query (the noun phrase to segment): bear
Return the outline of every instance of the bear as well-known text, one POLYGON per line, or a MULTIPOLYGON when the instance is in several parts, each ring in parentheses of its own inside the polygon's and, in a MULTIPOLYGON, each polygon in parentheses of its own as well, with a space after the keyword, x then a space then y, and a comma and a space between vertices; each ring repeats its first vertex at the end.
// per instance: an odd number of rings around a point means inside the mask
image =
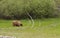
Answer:
POLYGON ((22 26, 24 25, 20 22, 22 21, 16 20, 15 20, 12 22, 13 26, 19 26, 17 27, 22 26))

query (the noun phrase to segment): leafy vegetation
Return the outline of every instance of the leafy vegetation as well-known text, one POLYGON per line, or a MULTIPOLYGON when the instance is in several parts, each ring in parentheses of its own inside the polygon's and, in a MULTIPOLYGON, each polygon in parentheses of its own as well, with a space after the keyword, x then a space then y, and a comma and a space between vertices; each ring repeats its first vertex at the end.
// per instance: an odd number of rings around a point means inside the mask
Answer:
POLYGON ((30 18, 27 13, 29 13, 34 19, 37 18, 43 18, 56 17, 60 14, 58 12, 57 14, 55 7, 56 9, 56 5, 54 0, 12 0, 14 1, 10 0, 1 0, 0 3, 0 18, 7 19, 23 19, 21 18, 25 19, 26 18, 30 18))

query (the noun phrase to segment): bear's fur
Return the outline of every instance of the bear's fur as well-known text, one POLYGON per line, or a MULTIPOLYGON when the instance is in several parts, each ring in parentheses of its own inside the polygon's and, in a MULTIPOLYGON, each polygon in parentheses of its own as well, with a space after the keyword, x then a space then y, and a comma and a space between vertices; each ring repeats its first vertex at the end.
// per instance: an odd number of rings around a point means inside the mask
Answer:
POLYGON ((22 21, 15 20, 12 22, 13 26, 19 26, 17 27, 22 26, 23 26, 21 22, 22 21))

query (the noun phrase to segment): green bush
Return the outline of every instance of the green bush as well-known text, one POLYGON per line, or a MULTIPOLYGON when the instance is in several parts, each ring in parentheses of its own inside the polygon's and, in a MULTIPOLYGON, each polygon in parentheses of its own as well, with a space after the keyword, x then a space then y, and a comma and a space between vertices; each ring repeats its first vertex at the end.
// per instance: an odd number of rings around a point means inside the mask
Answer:
POLYGON ((22 19, 30 18, 27 13, 29 13, 30 14, 32 18, 36 19, 37 18, 43 18, 56 17, 58 14, 57 15, 55 10, 57 9, 55 9, 56 7, 54 0, 12 0, 14 1, 10 0, 1 0, 0 3, 0 18, 8 19, 8 17, 11 17, 9 19, 20 19, 24 18, 22 19))

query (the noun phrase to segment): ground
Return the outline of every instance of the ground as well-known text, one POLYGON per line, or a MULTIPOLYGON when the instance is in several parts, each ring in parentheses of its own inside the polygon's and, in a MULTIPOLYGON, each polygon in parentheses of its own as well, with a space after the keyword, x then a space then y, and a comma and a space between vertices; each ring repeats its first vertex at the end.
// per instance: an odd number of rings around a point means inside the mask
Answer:
POLYGON ((14 27, 12 26, 12 20, 0 20, 0 35, 3 35, 3 36, 15 36, 16 38, 60 38, 60 18, 36 19, 34 20, 34 24, 32 25, 32 23, 31 20, 29 20, 27 19, 27 20, 21 20, 22 23, 23 23, 23 27, 14 27), (32 27, 32 26, 34 26, 32 27))

